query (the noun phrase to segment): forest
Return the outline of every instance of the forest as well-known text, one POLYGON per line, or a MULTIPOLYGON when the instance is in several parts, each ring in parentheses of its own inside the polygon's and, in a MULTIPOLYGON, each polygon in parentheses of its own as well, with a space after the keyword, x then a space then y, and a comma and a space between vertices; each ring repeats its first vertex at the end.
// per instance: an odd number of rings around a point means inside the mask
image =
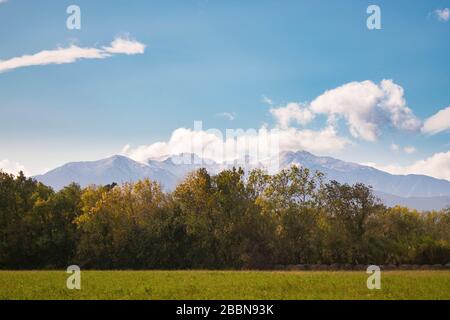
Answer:
POLYGON ((0 269, 51 269, 64 268, 73 264, 88 269, 269 269, 277 265, 302 264, 443 264, 450 262, 450 209, 431 212, 419 212, 402 207, 387 208, 375 197, 371 187, 361 184, 349 185, 326 180, 322 173, 294 166, 271 176, 260 169, 246 172, 237 167, 211 176, 204 168, 190 174, 171 192, 164 192, 158 183, 147 179, 133 183, 115 184, 82 188, 75 183, 57 191, 22 174, 14 175, 0 172, 0 269))

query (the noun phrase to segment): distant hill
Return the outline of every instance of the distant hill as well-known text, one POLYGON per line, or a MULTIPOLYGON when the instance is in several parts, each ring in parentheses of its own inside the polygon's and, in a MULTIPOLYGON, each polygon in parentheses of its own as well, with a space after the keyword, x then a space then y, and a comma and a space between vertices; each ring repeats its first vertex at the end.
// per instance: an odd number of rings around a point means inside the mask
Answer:
POLYGON ((424 197, 401 197, 393 195, 387 194, 377 191, 375 191, 376 196, 387 206, 392 207, 398 205, 403 206, 422 211, 441 210, 441 209, 450 207, 450 196, 424 197))

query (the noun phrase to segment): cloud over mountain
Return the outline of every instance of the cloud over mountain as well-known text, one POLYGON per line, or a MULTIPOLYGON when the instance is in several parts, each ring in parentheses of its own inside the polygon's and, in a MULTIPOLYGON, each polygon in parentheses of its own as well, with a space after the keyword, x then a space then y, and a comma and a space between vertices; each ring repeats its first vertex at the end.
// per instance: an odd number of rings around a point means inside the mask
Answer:
POLYGON ((25 168, 22 164, 15 162, 13 162, 8 159, 2 159, 4 160, 0 160, 0 171, 6 172, 7 173, 16 174, 21 171, 25 172, 26 174, 26 170, 25 168))
POLYGON ((270 129, 264 126, 257 130, 253 129, 246 130, 240 129, 229 131, 224 135, 218 130, 211 130, 180 128, 173 131, 168 141, 161 141, 148 145, 143 145, 133 148, 127 145, 121 152, 127 156, 137 161, 145 161, 150 159, 183 153, 194 153, 201 157, 211 159, 218 162, 232 161, 244 155, 252 152, 252 148, 258 148, 258 153, 261 157, 273 155, 281 151, 288 151, 307 150, 313 152, 335 152, 341 150, 351 143, 348 139, 339 136, 336 130, 332 127, 327 127, 321 130, 297 129, 298 128, 270 129))
MULTIPOLYGON (((241 133, 234 137, 225 136, 218 130, 211 130, 179 128, 173 131, 169 140, 133 147, 128 146, 124 154, 138 161, 182 153, 191 153, 220 162, 232 160, 243 154, 242 152, 228 152, 237 145, 242 148, 254 145, 261 145, 262 140, 268 137, 278 142, 276 152, 304 150, 315 153, 335 153, 355 144, 351 138, 359 139, 369 142, 377 141, 384 129, 389 128, 400 132, 433 134, 450 128, 450 107, 440 111, 423 123, 407 105, 402 87, 391 80, 383 80, 378 84, 368 80, 360 82, 351 82, 325 92, 308 103, 298 103, 292 102, 275 107, 273 101, 265 98, 270 107, 270 112, 276 122, 272 130, 266 125, 254 130, 237 130, 241 133), (322 128, 309 128, 321 114, 328 120, 322 128), (342 119, 348 127, 348 136, 340 132, 338 124, 342 119)), ((450 174, 446 173, 450 165, 437 154, 428 159, 419 161, 415 164, 407 167, 389 165, 385 170, 395 173, 422 173, 437 177, 450 178, 450 174)), ((400 145, 392 144, 390 150, 412 154, 416 152, 415 146, 405 146, 400 149, 400 145)))
POLYGON ((434 177, 443 179, 450 180, 450 151, 446 152, 436 153, 429 157, 425 159, 420 160, 408 166, 392 165, 379 165, 374 163, 370 163, 366 164, 381 170, 388 172, 392 174, 421 174, 428 175, 434 177))

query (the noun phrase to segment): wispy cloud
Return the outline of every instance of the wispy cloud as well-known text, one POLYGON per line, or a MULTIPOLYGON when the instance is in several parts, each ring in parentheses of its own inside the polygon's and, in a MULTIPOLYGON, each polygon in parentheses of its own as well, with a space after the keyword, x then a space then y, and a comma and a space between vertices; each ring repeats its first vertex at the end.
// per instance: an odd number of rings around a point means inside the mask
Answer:
POLYGON ((391 150, 396 152, 399 151, 399 146, 397 144, 393 143, 392 143, 390 147, 391 150))
POLYGON ((0 0, 0 4, 4 4, 5 3, 9 1, 7 0, 0 0))
POLYGON ((104 59, 112 56, 116 54, 122 54, 131 55, 144 53, 145 45, 135 40, 124 37, 118 37, 111 42, 110 46, 106 46, 99 48, 80 47, 75 45, 71 45, 66 48, 59 48, 51 50, 44 50, 34 54, 11 58, 7 60, 0 60, 0 73, 13 70, 19 68, 42 65, 73 63, 81 59, 104 59))
POLYGON ((450 9, 448 8, 444 8, 442 9, 438 9, 434 12, 438 20, 445 22, 447 22, 450 18, 450 9))
POLYGON ((402 148, 397 144, 396 143, 392 143, 390 146, 390 150, 396 152, 403 151, 404 153, 411 154, 415 153, 418 150, 415 147, 411 146, 406 146, 402 148))
POLYGON ((403 149, 405 153, 410 154, 415 153, 417 151, 415 147, 411 146, 406 146, 408 147, 404 147, 404 149, 403 149))
POLYGON ((262 102, 270 106, 274 105, 273 104, 273 103, 272 99, 269 98, 265 95, 263 95, 262 98, 262 102))
POLYGON ((446 108, 441 110, 426 120, 422 129, 422 132, 428 134, 435 134, 443 131, 450 130, 450 106, 446 108))
POLYGON ((216 116, 221 117, 223 117, 231 121, 232 120, 234 120, 236 116, 236 113, 232 112, 222 112, 224 113, 220 113, 216 114, 216 116))

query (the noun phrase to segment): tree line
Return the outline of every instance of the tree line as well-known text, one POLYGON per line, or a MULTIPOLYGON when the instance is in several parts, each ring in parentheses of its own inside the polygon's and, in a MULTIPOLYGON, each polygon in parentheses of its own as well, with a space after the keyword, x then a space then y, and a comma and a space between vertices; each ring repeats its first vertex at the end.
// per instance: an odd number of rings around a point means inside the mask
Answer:
POLYGON ((272 175, 258 169, 247 173, 240 169, 225 170, 212 176, 203 168, 190 174, 171 192, 164 192, 158 183, 146 179, 135 183, 115 184, 82 188, 74 183, 56 192, 51 188, 21 174, 16 176, 0 172, 0 269, 21 269, 64 268, 72 264, 94 269, 266 269, 278 264, 444 264, 450 262, 450 210, 419 212, 402 207, 386 208, 374 195, 371 188, 362 184, 348 185, 333 181, 325 182, 323 174, 294 166, 272 175))

